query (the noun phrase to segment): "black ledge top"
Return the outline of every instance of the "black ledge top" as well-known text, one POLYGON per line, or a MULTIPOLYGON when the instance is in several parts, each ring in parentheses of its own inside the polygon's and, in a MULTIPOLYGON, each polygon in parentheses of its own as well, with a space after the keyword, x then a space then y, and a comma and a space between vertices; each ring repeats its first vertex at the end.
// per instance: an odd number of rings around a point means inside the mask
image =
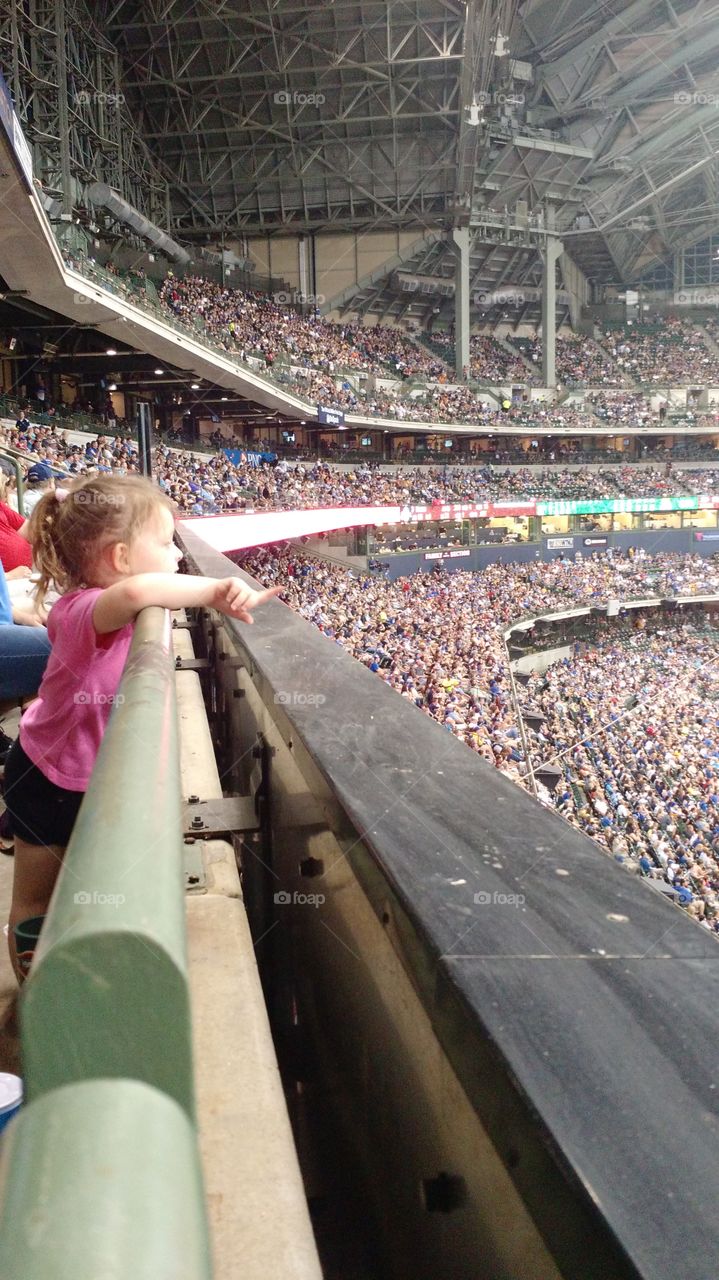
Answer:
MULTIPOLYGON (((719 941, 444 730, 285 606, 274 601, 256 614, 254 627, 232 623, 256 673, 276 691, 324 695, 322 706, 296 704, 279 708, 289 718, 410 921, 424 956, 423 1000, 435 1022, 446 991, 477 1024, 539 1127, 558 1164, 607 1227, 633 1272, 644 1280, 713 1280, 719 1273, 719 941)), ((190 533, 183 534, 184 543, 199 572, 215 577, 240 571, 190 533)))

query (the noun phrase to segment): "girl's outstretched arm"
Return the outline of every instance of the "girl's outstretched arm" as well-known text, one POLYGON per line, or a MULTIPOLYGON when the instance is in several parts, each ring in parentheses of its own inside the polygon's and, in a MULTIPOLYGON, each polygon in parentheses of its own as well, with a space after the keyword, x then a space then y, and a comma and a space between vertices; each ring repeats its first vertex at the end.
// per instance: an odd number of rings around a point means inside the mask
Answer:
POLYGON ((175 610, 180 608, 211 607, 228 616, 249 623, 253 622, 252 611, 279 593, 282 588, 276 587, 257 592, 237 577, 216 579, 185 575, 146 573, 125 578, 102 591, 96 602, 93 614, 93 623, 98 634, 105 634, 119 629, 133 620, 143 608, 153 605, 175 610))

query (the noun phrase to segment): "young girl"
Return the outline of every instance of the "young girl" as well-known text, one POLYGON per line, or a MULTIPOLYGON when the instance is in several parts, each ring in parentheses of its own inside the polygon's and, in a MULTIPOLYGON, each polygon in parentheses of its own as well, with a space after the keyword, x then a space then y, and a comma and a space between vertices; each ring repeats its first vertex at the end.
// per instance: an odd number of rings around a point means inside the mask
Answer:
POLYGON ((69 492, 44 495, 32 514, 29 534, 40 579, 36 596, 40 605, 52 583, 62 593, 49 614, 48 634, 53 647, 37 698, 23 715, 18 738, 9 752, 5 770, 5 799, 15 837, 15 864, 9 934, 11 960, 17 973, 13 928, 19 922, 46 913, 65 850, 98 753, 131 644, 135 616, 150 604, 173 609, 204 606, 252 624, 252 610, 278 593, 278 588, 256 592, 236 578, 175 577, 181 553, 173 543, 174 521, 171 502, 146 478, 101 476, 82 482, 69 492))

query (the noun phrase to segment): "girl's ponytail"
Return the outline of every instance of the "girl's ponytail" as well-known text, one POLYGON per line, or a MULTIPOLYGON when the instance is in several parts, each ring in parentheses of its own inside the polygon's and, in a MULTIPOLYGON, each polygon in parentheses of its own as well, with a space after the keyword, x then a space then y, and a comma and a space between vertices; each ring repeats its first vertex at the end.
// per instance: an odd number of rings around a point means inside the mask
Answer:
POLYGON ((173 511, 173 505, 159 488, 143 477, 119 477, 102 475, 81 481, 64 491, 47 492, 37 504, 30 517, 29 536, 39 577, 35 598, 40 606, 53 585, 61 592, 98 584, 99 559, 106 547, 119 542, 129 543, 138 534, 161 506, 173 511))
POLYGON ((36 505, 30 517, 28 535, 32 546, 34 565, 40 576, 35 591, 36 607, 41 608, 48 591, 55 586, 62 592, 67 587, 68 567, 63 564, 58 548, 56 533, 57 522, 62 500, 55 492, 51 491, 44 495, 36 505))

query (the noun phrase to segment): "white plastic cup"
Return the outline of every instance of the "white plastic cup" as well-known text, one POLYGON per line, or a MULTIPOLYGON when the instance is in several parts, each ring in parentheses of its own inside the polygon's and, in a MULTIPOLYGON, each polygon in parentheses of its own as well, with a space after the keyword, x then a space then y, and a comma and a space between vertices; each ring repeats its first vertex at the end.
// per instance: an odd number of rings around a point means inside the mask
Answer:
POLYGON ((23 1086, 21 1078, 11 1073, 0 1073, 0 1134, 19 1109, 22 1103, 23 1091, 23 1086))

